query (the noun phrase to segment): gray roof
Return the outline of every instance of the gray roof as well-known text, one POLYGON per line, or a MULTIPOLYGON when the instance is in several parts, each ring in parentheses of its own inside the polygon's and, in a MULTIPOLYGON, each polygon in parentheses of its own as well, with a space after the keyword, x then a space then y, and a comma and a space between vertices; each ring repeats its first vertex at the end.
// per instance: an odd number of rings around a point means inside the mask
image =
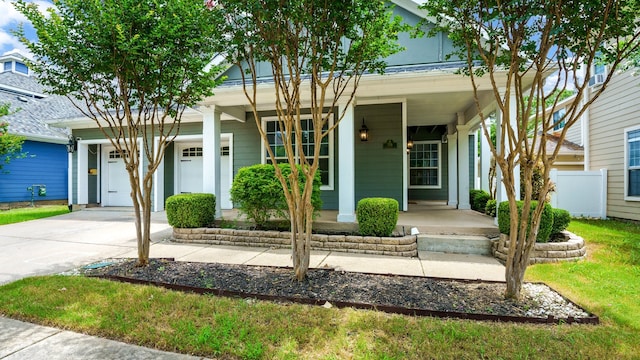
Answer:
POLYGON ((10 133, 24 136, 28 138, 41 141, 64 142, 70 133, 68 129, 63 129, 49 126, 45 121, 62 117, 76 117, 79 113, 67 98, 62 96, 44 94, 43 86, 39 84, 36 77, 9 72, 2 72, 0 76, 0 104, 9 103, 12 114, 2 117, 2 121, 8 121, 10 133))

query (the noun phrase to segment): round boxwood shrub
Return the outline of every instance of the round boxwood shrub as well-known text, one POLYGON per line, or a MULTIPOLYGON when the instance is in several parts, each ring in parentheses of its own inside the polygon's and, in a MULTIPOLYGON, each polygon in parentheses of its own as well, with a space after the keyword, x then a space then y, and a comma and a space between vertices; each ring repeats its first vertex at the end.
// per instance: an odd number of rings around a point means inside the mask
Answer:
POLYGON ((202 193, 190 193, 188 194, 179 194, 171 196, 167 198, 165 206, 168 223, 173 227, 180 228, 191 228, 206 227, 213 223, 215 219, 216 198, 214 194, 202 193))
MULTIPOLYGON (((287 219, 289 218, 288 208, 281 183, 277 178, 275 174, 275 167, 270 164, 259 164, 241 168, 238 172, 235 177, 230 191, 231 199, 237 209, 244 214, 260 228, 264 228, 268 221, 274 216, 287 219)), ((320 188, 321 184, 320 173, 317 172, 313 184, 312 197, 311 201, 314 208, 314 212, 318 212, 321 209, 322 203, 320 196, 320 188)), ((291 168, 289 164, 278 164, 285 178, 291 173, 291 168)), ((299 185, 301 189, 304 188, 305 180, 304 176, 300 170, 299 185)))
MULTIPOLYGON (((545 203, 542 215, 537 238, 536 237, 536 242, 548 242, 551 232, 553 224, 553 214, 552 207, 547 203, 545 203)), ((509 201, 502 201, 498 207, 498 221, 499 231, 504 234, 509 235, 510 231, 510 216, 509 201)), ((518 218, 520 219, 523 203, 522 201, 517 201, 518 213, 518 218)), ((537 201, 531 201, 531 211, 532 213, 537 206, 537 201)), ((530 224, 527 227, 527 235, 528 235, 530 224)))
POLYGON ((559 233, 567 228, 571 220, 571 214, 566 210, 557 208, 553 208, 553 222, 551 234, 555 234, 559 233))
POLYGON ((471 206, 473 210, 481 212, 485 212, 486 204, 491 199, 491 195, 487 192, 483 190, 470 190, 470 196, 471 206))
POLYGON ((364 236, 379 236, 383 237, 390 236, 395 228, 397 223, 399 210, 399 204, 395 199, 387 198, 363 198, 357 203, 356 213, 360 234, 364 236))
POLYGON ((487 201, 484 212, 486 213, 484 214, 491 216, 491 217, 495 217, 496 216, 496 212, 497 200, 493 199, 491 199, 487 201))

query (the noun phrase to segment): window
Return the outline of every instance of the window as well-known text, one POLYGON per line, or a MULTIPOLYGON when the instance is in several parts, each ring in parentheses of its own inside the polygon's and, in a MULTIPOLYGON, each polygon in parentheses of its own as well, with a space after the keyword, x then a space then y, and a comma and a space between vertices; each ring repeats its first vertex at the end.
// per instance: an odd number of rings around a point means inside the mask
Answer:
POLYGON ((553 115, 554 131, 558 131, 565 127, 565 119, 564 119, 566 112, 566 110, 567 109, 563 108, 559 110, 554 112, 553 115))
MULTIPOLYGON (((322 190, 333 190, 333 138, 331 134, 322 139, 320 150, 319 163, 318 171, 320 171, 322 190)), ((263 127, 266 133, 269 145, 275 156, 277 163, 287 163, 288 160, 283 140, 284 131, 279 128, 277 118, 263 118, 263 127)), ((310 114, 306 118, 302 114, 301 124, 303 132, 302 149, 307 156, 312 157, 314 152, 314 136, 313 121, 310 114)), ((268 153, 265 148, 263 152, 264 163, 271 163, 268 153)), ((326 131, 333 122, 331 119, 329 124, 325 124, 322 130, 326 131)), ((301 154, 295 154, 297 162, 301 154)), ((293 140, 295 145, 295 138, 293 140)))
POLYGON ((410 188, 418 188, 431 189, 441 188, 441 169, 440 165, 441 141, 416 141, 410 152, 409 165, 410 188))
POLYGON ((186 148, 182 150, 182 157, 202 157, 203 155, 203 148, 201 147, 189 147, 191 148, 186 148))
POLYGON ((15 62, 15 70, 16 72, 28 75, 29 74, 29 70, 26 64, 19 62, 15 62))
POLYGON ((625 130, 625 200, 631 200, 640 201, 640 130, 639 126, 634 128, 625 130))

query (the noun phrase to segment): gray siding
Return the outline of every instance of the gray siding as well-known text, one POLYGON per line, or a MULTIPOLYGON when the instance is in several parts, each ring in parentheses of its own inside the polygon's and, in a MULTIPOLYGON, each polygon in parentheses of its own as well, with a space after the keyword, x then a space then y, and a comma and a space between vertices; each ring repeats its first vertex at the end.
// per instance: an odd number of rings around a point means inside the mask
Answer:
POLYGON ((355 131, 357 135, 363 118, 369 130, 369 141, 364 142, 359 140, 355 140, 355 181, 356 201, 368 197, 382 197, 395 198, 401 205, 403 201, 403 156, 407 155, 402 143, 402 104, 389 104, 358 106, 355 109, 355 131), (386 149, 382 146, 388 139, 397 143, 397 148, 391 149, 386 149))
POLYGON ((607 167, 608 173, 607 216, 638 220, 640 220, 640 201, 624 201, 624 128, 640 125, 640 77, 633 77, 630 72, 614 75, 608 87, 599 98, 595 101, 590 110, 589 140, 590 164, 590 170, 596 170, 607 167))
POLYGON ((582 119, 580 119, 568 129, 566 135, 565 140, 566 140, 578 145, 583 146, 582 129, 582 119))

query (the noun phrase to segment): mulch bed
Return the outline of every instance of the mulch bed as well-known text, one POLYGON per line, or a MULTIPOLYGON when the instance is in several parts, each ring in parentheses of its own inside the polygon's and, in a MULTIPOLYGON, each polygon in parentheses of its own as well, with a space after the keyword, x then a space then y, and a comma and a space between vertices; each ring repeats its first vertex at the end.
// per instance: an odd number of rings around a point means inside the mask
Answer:
POLYGON ((544 284, 526 284, 523 288, 523 300, 516 302, 504 298, 505 284, 501 282, 456 280, 409 276, 369 274, 323 269, 310 269, 305 280, 300 282, 296 281, 290 268, 173 261, 166 259, 152 259, 148 267, 135 267, 136 260, 107 262, 104 266, 87 267, 85 275, 104 277, 113 280, 153 284, 179 290, 280 301, 288 301, 329 306, 350 307, 374 309, 397 313, 484 320, 544 323, 598 323, 598 318, 586 312, 544 284))

